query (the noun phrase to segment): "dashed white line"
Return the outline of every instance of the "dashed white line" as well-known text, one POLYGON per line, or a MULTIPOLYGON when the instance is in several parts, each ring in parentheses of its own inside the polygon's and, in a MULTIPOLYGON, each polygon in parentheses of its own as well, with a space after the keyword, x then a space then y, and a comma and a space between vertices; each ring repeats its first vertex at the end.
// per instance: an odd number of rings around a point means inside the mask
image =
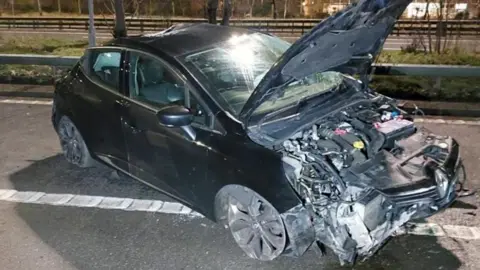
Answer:
POLYGON ((49 100, 45 101, 39 100, 30 100, 12 99, 2 99, 1 98, 0 103, 7 104, 17 104, 36 105, 52 105, 53 103, 53 101, 49 100))
MULTIPOLYGON (((204 217, 196 212, 180 203, 155 200, 149 200, 126 198, 111 197, 68 194, 55 194, 31 191, 19 191, 11 189, 0 189, 0 201, 5 201, 18 203, 41 204, 46 205, 76 207, 109 209, 129 211, 151 212, 180 215, 187 215, 193 217, 204 217)), ((456 238, 468 240, 480 240, 480 227, 471 226, 443 225, 431 223, 411 223, 405 228, 400 229, 396 234, 399 235, 404 234, 456 238)))
POLYGON ((153 212, 184 215, 197 216, 201 217, 202 215, 185 206, 182 204, 175 202, 166 202, 158 200, 147 200, 127 198, 96 196, 69 194, 59 194, 29 191, 19 191, 11 189, 0 189, 0 201, 6 201, 20 203, 41 204, 59 206, 84 207, 91 208, 113 209, 118 210, 132 211, 153 212))

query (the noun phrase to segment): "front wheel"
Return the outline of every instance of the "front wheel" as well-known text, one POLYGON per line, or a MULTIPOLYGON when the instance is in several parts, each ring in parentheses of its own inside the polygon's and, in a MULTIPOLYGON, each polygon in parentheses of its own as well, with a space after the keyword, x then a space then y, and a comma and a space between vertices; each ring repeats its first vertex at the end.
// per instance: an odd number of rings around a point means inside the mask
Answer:
POLYGON ((287 236, 283 221, 277 210, 267 201, 259 195, 250 190, 237 197, 230 196, 228 206, 228 224, 231 232, 235 240, 242 250, 250 257, 256 259, 265 261, 272 260, 279 256, 285 250, 287 236))
POLYGON ((72 121, 66 116, 62 116, 59 121, 56 130, 59 137, 63 153, 67 161, 72 164, 76 165, 80 167, 91 167, 94 163, 94 162, 84 141, 80 133, 72 121))

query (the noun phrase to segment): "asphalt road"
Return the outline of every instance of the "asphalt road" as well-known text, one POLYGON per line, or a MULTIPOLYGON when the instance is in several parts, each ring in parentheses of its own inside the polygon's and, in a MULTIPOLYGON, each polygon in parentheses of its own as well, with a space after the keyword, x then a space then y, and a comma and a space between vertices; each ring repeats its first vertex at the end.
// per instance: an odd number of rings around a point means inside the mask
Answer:
MULTIPOLYGON (((259 262, 247 258, 236 245, 226 230, 202 217, 151 212, 129 211, 96 208, 18 203, 0 200, 0 269, 46 269, 50 270, 81 269, 332 269, 477 269, 480 264, 480 238, 444 237, 409 235, 395 237, 374 257, 353 267, 340 267, 335 257, 329 254, 323 258, 313 250, 309 250, 303 257, 294 259, 283 257, 271 262, 259 262)), ((166 197, 132 180, 115 178, 107 168, 81 169, 68 165, 60 154, 58 142, 49 120, 51 108, 45 100, 37 101, 37 105, 19 104, 13 101, 0 102, 0 189, 54 193, 61 193, 171 201, 166 197)), ((480 125, 450 125, 425 123, 432 131, 455 136, 460 141, 467 171, 473 187, 480 188, 480 143, 480 125)), ((457 226, 480 227, 477 207, 480 203, 478 195, 462 199, 450 208, 426 221, 432 223, 457 226)))
MULTIPOLYGON (((28 37, 36 36, 63 39, 88 39, 88 33, 80 31, 58 31, 52 30, 48 31, 44 30, 22 30, 10 31, 0 30, 0 35, 4 37, 14 36, 19 37, 23 36, 28 37)), ((456 47, 471 51, 476 51, 480 50, 480 40, 476 37, 463 37, 457 40, 453 39, 449 39, 447 42, 447 46, 451 48, 456 47)), ((412 43, 412 38, 408 36, 390 36, 387 40, 384 46, 384 50, 402 50, 400 49, 412 43)), ((100 41, 110 39, 112 35, 105 32, 98 32, 96 38, 100 41)), ((279 35, 284 39, 290 42, 294 42, 299 37, 291 36, 279 35)), ((425 38, 425 44, 429 44, 426 36, 425 38)), ((139 34, 141 33, 129 32, 129 34, 139 34)), ((443 40, 442 45, 443 47, 443 40)))

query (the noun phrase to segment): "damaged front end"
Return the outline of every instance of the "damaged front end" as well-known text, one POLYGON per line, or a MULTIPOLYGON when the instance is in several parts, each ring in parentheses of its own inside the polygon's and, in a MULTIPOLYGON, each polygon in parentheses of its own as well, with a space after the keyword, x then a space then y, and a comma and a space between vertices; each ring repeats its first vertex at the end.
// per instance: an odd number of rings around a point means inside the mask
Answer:
POLYGON ((296 133, 284 142, 280 151, 283 155, 284 169, 291 185, 303 200, 304 204, 282 214, 291 240, 285 254, 299 256, 315 241, 328 247, 336 253, 342 263, 353 263, 357 257, 367 258, 373 254, 403 225, 409 221, 429 216, 449 206, 456 198, 455 187, 458 179, 464 177, 464 173, 459 153, 459 145, 453 138, 431 134, 428 130, 418 128, 395 105, 382 102, 378 103, 372 99, 354 102, 320 119, 309 128, 296 133))

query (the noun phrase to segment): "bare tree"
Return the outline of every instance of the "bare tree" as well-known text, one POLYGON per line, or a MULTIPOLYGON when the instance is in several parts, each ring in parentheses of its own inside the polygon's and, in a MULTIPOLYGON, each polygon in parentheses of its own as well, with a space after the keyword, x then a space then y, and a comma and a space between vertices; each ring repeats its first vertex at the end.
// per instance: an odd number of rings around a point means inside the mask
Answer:
POLYGON ((141 12, 140 12, 142 5, 144 5, 146 4, 143 4, 143 0, 132 0, 131 3, 131 4, 133 7, 133 11, 132 16, 138 17, 139 16, 141 12))
POLYGON ((222 25, 228 26, 229 25, 229 21, 231 16, 231 0, 224 0, 223 3, 223 10, 222 25))
POLYGON ((424 21, 426 18, 428 26, 427 29, 427 36, 428 40, 429 52, 430 54, 432 51, 432 44, 431 29, 431 25, 429 9, 430 5, 430 0, 427 0, 426 3, 426 8, 425 10, 424 21))
POLYGON ((148 12, 147 12, 149 16, 152 16, 153 12, 153 9, 152 0, 149 0, 148 5, 148 12))
POLYGON ((40 17, 41 16, 43 15, 41 0, 37 0, 37 6, 40 17))
POLYGON ((127 31, 125 21, 125 14, 124 10, 123 1, 121 0, 115 0, 115 6, 114 4, 115 10, 115 26, 113 35, 115 38, 128 36, 127 35, 127 31))
POLYGON ((435 52, 440 53, 441 51, 441 42, 444 30, 445 25, 443 21, 443 16, 444 10, 443 12, 444 4, 444 0, 439 0, 439 7, 437 10, 437 22, 436 37, 435 48, 435 52))
POLYGON ((288 0, 284 0, 284 11, 283 18, 286 18, 287 17, 288 9, 288 0))
POLYGON ((11 0, 11 8, 12 16, 16 15, 15 14, 15 0, 11 0))
POLYGON ((83 5, 82 0, 77 0, 77 2, 78 14, 82 14, 82 3, 83 5))
POLYGON ((211 24, 216 24, 216 18, 218 6, 218 0, 207 0, 207 6, 208 22, 211 24))
POLYGON ((249 2, 249 13, 248 13, 250 17, 253 17, 253 11, 255 4, 255 0, 248 0, 249 2))
POLYGON ((61 4, 61 0, 57 0, 57 8, 59 13, 63 12, 62 11, 61 4))
POLYGON ((272 18, 275 19, 277 18, 277 11, 276 4, 276 0, 272 0, 272 18))

